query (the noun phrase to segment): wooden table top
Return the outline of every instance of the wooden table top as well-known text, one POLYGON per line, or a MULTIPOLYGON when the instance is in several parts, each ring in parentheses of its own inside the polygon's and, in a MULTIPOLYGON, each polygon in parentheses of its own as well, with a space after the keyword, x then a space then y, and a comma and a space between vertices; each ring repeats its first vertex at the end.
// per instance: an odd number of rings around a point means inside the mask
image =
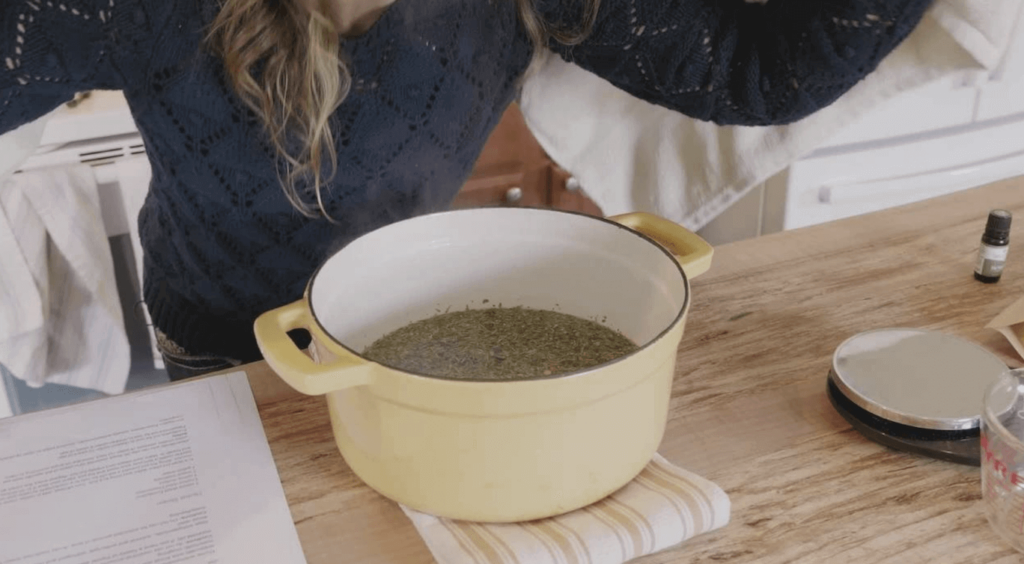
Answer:
MULTIPOLYGON (((717 482, 732 498, 732 516, 729 526, 636 562, 799 563, 1024 562, 995 535, 982 514, 979 469, 898 452, 864 439, 832 409, 824 387, 832 353, 845 338, 868 329, 899 326, 941 330, 979 342, 1015 367, 1022 364, 1005 338, 983 326, 1024 293, 1024 255, 1013 250, 1024 219, 1014 225, 1007 268, 999 284, 985 285, 972 279, 973 266, 988 210, 1001 206, 1024 218, 1024 177, 904 207, 717 247, 713 269, 693 283, 694 301, 679 353, 668 426, 660 452, 670 461, 717 482)), ((245 366, 309 564, 433 563, 429 552, 399 508, 366 487, 350 471, 334 445, 324 398, 300 396, 277 379, 263 363, 245 366)))

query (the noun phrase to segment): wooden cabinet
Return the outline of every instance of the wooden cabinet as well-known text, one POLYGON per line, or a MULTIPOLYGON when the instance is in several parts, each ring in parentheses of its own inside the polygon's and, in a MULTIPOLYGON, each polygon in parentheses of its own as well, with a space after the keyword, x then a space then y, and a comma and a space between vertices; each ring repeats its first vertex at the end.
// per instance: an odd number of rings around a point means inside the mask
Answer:
POLYGON ((475 165, 470 179, 464 184, 452 207, 461 208, 506 206, 517 206, 549 208, 580 212, 598 216, 603 215, 599 207, 587 197, 584 190, 569 173, 556 165, 545 152, 530 132, 517 105, 513 104, 507 111, 489 139, 475 165))

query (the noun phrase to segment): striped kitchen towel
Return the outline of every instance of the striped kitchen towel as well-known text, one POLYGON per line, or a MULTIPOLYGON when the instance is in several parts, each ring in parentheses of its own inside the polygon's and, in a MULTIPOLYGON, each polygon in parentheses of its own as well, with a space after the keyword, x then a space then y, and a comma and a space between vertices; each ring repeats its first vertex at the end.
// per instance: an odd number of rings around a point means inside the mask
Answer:
POLYGON ((0 182, 0 361, 10 373, 34 388, 52 382, 116 395, 124 391, 130 370, 131 354, 116 282, 112 256, 102 216, 99 193, 93 169, 85 164, 23 171, 0 182))
POLYGON ((725 492, 716 484, 671 464, 658 454, 637 478, 609 497, 590 506, 561 516, 529 522, 510 524, 484 524, 438 518, 403 507, 439 564, 619 564, 673 547, 694 536, 720 528, 729 523, 730 501, 725 492))

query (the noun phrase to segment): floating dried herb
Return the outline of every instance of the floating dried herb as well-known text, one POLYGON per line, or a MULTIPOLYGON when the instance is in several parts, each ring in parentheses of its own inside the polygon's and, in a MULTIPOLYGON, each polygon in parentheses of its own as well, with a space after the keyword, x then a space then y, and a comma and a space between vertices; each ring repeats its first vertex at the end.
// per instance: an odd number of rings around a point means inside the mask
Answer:
POLYGON ((525 379, 563 374, 596 366, 623 356, 637 350, 638 346, 616 331, 599 323, 563 313, 519 307, 509 308, 494 307, 444 313, 407 325, 384 336, 365 349, 364 356, 381 364, 424 375, 475 380, 504 380, 525 379))

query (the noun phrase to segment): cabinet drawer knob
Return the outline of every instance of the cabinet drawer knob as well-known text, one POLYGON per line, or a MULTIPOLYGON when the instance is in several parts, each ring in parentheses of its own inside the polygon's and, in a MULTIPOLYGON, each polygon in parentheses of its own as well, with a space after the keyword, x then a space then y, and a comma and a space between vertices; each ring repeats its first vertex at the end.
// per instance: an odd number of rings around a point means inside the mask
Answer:
POLYGON ((508 189, 505 195, 505 199, 506 203, 513 204, 521 201, 523 196, 523 192, 521 188, 517 187, 513 187, 508 189))
POLYGON ((581 186, 580 182, 577 178, 573 176, 574 177, 570 177, 566 180, 565 189, 570 192, 575 192, 580 190, 581 186))

